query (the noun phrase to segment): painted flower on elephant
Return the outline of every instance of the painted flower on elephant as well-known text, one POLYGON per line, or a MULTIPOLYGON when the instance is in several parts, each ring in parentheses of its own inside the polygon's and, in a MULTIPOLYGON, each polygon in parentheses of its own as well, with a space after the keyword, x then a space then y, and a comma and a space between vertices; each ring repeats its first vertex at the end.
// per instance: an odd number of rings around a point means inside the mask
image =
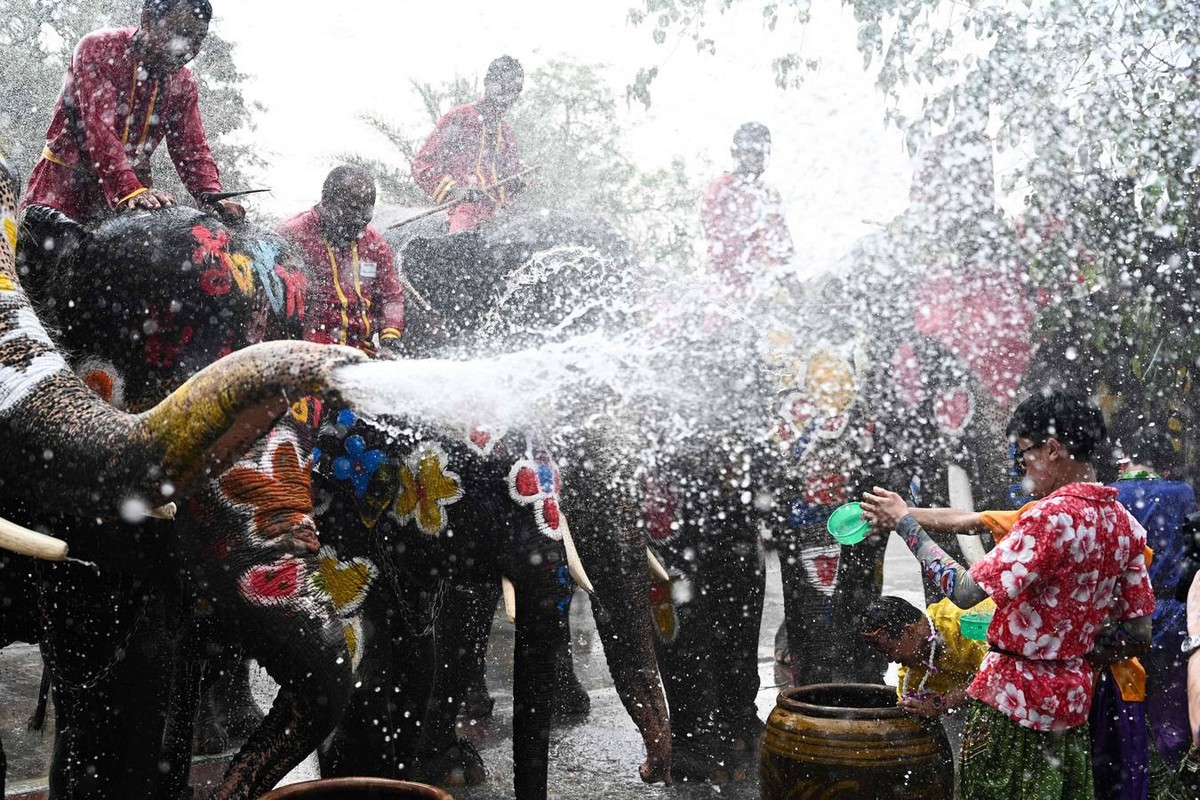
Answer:
POLYGON ((483 457, 488 457, 493 453, 497 445, 507 432, 504 427, 493 427, 480 424, 475 424, 467 430, 466 440, 468 447, 475 453, 483 457))
POLYGON ((195 225, 191 231, 197 245, 193 253, 192 260, 195 265, 210 265, 201 275, 200 282, 203 291, 212 296, 222 296, 229 293, 235 283, 243 295, 249 296, 254 290, 254 281, 251 257, 241 253, 231 254, 227 249, 231 241, 228 233, 223 230, 213 231, 203 225, 195 225))
POLYGON ((253 510, 248 530, 252 537, 286 547, 290 552, 315 553, 319 547, 311 497, 311 458, 302 457, 298 446, 287 434, 278 431, 271 434, 262 456, 255 462, 238 464, 226 471, 219 480, 221 495, 232 504, 253 510))
POLYGON ((448 457, 441 447, 433 443, 424 445, 408 457, 399 472, 400 488, 392 511, 401 524, 413 521, 421 532, 434 537, 447 528, 448 520, 445 507, 458 501, 464 496, 461 479, 457 474, 447 469, 448 457))
POLYGON ((386 460, 386 456, 382 451, 375 449, 367 450, 365 440, 360 435, 353 435, 346 438, 345 443, 346 456, 335 459, 332 465, 334 476, 337 480, 350 482, 354 489, 357 498, 363 498, 373 475, 386 460))
POLYGON ((560 509, 561 477, 559 470, 548 452, 539 449, 533 458, 520 461, 513 465, 508 476, 509 493, 512 499, 521 504, 533 506, 537 525, 542 534, 556 540, 561 540, 563 522, 560 509))
POLYGON ((143 360, 151 366, 160 369, 169 369, 175 366, 181 354, 193 340, 194 330, 191 326, 180 326, 176 324, 174 311, 169 307, 164 311, 153 305, 149 308, 149 319, 146 323, 147 336, 143 348, 143 360))
POLYGON ((306 276, 298 269, 290 271, 280 265, 276 265, 273 272, 281 278, 284 285, 285 307, 285 315, 290 318, 294 317, 303 318, 305 314, 305 303, 308 289, 306 276))
POLYGON ((96 358, 87 358, 74 369, 84 384, 109 404, 116 408, 125 409, 125 380, 112 362, 96 358))
POLYGON ((304 562, 294 556, 288 555, 270 564, 257 565, 247 570, 238 579, 239 590, 247 601, 257 605, 285 605, 301 594, 302 586, 308 574, 304 562))
POLYGON ((368 559, 357 557, 347 561, 340 560, 337 552, 332 548, 327 546, 322 548, 317 555, 319 570, 313 577, 313 582, 319 590, 329 596, 339 617, 347 617, 356 613, 364 601, 371 587, 378 575, 378 568, 368 559))
POLYGON ((942 392, 936 398, 934 404, 934 414, 936 422, 943 432, 951 436, 961 436, 973 420, 975 411, 975 397, 965 384, 942 392))
POLYGON ((676 517, 679 500, 677 490, 672 486, 656 482, 653 478, 646 476, 642 482, 643 497, 642 510, 643 522, 647 535, 654 541, 669 541, 679 534, 681 527, 676 517))

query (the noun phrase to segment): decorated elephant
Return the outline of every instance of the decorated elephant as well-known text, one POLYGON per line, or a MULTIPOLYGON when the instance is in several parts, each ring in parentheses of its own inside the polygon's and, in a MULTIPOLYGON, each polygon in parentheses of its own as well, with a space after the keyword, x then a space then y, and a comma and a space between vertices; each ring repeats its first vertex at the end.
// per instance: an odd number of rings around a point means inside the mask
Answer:
MULTIPOLYGON (((27 435, 78 436, 82 417, 137 421, 165 441, 161 455, 148 447, 111 454, 93 443, 81 468, 53 454, 62 475, 85 474, 108 492, 37 509, 37 521, 67 537, 78 561, 41 565, 40 639, 53 687, 56 729, 50 791, 72 797, 177 796, 187 781, 200 656, 198 629, 234 630, 282 688, 269 714, 234 759, 214 797, 257 797, 306 756, 330 732, 349 694, 351 676, 332 600, 318 580, 307 581, 295 603, 277 602, 281 563, 321 574, 312 511, 307 429, 279 416, 304 395, 337 396, 320 390, 335 369, 365 360, 354 350, 295 342, 245 344, 297 325, 303 311, 305 273, 277 239, 246 229, 233 231, 195 210, 175 208, 155 213, 120 215, 93 228, 69 231, 75 246, 43 260, 36 235, 22 240, 35 257, 25 260, 81 380, 62 366, 88 405, 58 405, 51 423, 21 423, 27 435), (171 497, 180 510, 173 522, 144 517, 171 497), (135 468, 147 474, 129 488, 122 472, 135 468), (216 360, 240 371, 198 369, 216 360), (192 455, 205 443, 221 457, 192 455), (192 400, 193 387, 205 388, 210 396, 192 400), (161 408, 173 414, 160 423, 161 408)), ((27 484, 37 473, 14 476, 14 493, 28 510, 57 493, 27 484)), ((35 466, 50 449, 46 445, 27 461, 35 466)), ((111 435, 136 440, 137 429, 111 435)))
POLYGON ((673 580, 656 582, 652 598, 659 635, 659 661, 672 715, 674 777, 681 780, 736 779, 750 770, 762 728, 754 703, 759 686, 757 655, 764 586, 763 547, 779 551, 792 667, 796 683, 881 681, 887 665, 853 636, 856 612, 880 592, 884 541, 841 547, 823 529, 830 511, 873 485, 904 487, 917 502, 946 504, 948 464, 964 469, 976 488, 997 497, 1004 480, 1004 449, 994 400, 960 360, 936 342, 875 308, 852 286, 832 281, 794 294, 775 285, 744 309, 710 301, 712 294, 678 288, 662 293, 674 299, 665 329, 687 356, 667 360, 658 371, 680 384, 703 387, 689 405, 672 404, 670 411, 688 422, 683 429, 654 429, 650 414, 639 417, 654 456, 647 460, 643 502, 645 531, 673 580))
MULTIPOLYGON (((566 509, 570 501, 554 453, 570 452, 552 430, 544 436, 528 427, 508 432, 474 419, 451 431, 393 419, 383 422, 342 409, 325 417, 316 482, 330 497, 318 519, 323 532, 363 566, 361 576, 374 582, 347 628, 362 647, 355 651, 359 684, 346 718, 323 752, 322 770, 328 773, 413 774, 427 780, 478 781, 482 767, 469 744, 455 740, 454 720, 490 625, 501 578, 510 584, 518 634, 514 694, 514 776, 518 797, 544 797, 549 726, 556 686, 555 667, 567 647, 566 617, 574 584, 563 544, 568 518, 582 520, 578 548, 594 577, 593 605, 617 690, 647 743, 643 779, 662 780, 669 763, 669 724, 656 670, 646 598, 646 560, 635 527, 592 526, 566 509), (435 646, 437 671, 427 668, 435 646), (432 605, 443 613, 435 619, 427 609, 432 605), (399 695, 384 688, 405 686, 399 695)), ((597 265, 615 273, 622 243, 609 229, 596 225, 514 221, 466 235, 395 241, 411 298, 407 352, 416 356, 490 354, 535 346, 571 330, 593 324, 574 291, 599 277, 597 265)), ((571 454, 572 474, 579 474, 583 457, 571 454)))

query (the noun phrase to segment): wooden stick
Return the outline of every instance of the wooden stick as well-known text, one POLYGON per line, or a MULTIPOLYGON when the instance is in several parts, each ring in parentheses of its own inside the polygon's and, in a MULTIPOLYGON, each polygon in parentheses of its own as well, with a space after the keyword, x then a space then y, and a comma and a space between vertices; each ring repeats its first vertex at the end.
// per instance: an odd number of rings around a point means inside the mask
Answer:
MULTIPOLYGON (((399 228, 449 209, 466 201, 461 199, 448 201, 399 222, 387 226, 388 230, 399 228)), ((539 167, 535 166, 525 169, 517 174, 504 179, 486 188, 489 190, 501 187, 511 182, 524 177, 536 171, 539 167)))

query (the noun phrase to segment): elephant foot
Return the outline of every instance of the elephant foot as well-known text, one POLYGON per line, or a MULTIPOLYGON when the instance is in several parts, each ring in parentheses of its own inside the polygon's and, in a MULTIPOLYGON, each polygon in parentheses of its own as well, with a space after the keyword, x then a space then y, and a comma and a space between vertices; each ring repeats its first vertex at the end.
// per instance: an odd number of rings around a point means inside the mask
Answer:
POLYGON ((456 743, 439 752, 423 754, 419 759, 414 771, 419 781, 451 788, 458 788, 482 784, 486 778, 486 771, 481 757, 473 744, 466 740, 460 738, 456 743))
POLYGON ((469 719, 478 720, 490 718, 493 713, 495 701, 490 695, 485 684, 481 680, 478 684, 470 686, 464 695, 462 715, 469 719))
POLYGON ((642 781, 647 784, 666 783, 671 783, 671 763, 669 758, 648 757, 639 769, 639 774, 642 781))
POLYGON ((212 716, 205 714, 196 723, 192 749, 192 754, 196 756, 217 755, 225 752, 231 748, 231 743, 225 729, 217 723, 212 716))
POLYGON ((727 756, 719 756, 709 752, 707 748, 675 744, 673 751, 670 773, 672 780, 678 782, 708 782, 719 785, 733 781, 745 781, 748 775, 747 767, 737 759, 727 756))
POLYGON ((591 704, 590 697, 576 679, 567 685, 558 685, 554 701, 554 714, 556 719, 577 719, 585 717, 590 713, 591 704))

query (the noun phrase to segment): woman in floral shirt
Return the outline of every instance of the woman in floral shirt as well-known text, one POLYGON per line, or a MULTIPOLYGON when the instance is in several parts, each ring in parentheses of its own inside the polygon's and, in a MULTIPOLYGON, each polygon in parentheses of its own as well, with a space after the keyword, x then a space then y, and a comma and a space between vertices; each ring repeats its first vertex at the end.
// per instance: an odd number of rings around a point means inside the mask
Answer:
POLYGON ((968 692, 972 698, 963 750, 961 796, 977 800, 1091 799, 1093 795, 1086 723, 1093 685, 1093 665, 1112 663, 1144 651, 1149 644, 1154 595, 1148 579, 1144 556, 1145 532, 1116 499, 1116 490, 1097 484, 1091 459, 1106 434, 1100 412, 1076 396, 1054 391, 1029 398, 1016 409, 1007 429, 1028 487, 1041 500, 1019 518, 1010 535, 968 570, 945 554, 922 529, 899 495, 879 488, 864 497, 864 515, 877 531, 897 530, 929 574, 956 605, 970 607, 990 596, 998 606, 987 635, 991 649, 968 692))

